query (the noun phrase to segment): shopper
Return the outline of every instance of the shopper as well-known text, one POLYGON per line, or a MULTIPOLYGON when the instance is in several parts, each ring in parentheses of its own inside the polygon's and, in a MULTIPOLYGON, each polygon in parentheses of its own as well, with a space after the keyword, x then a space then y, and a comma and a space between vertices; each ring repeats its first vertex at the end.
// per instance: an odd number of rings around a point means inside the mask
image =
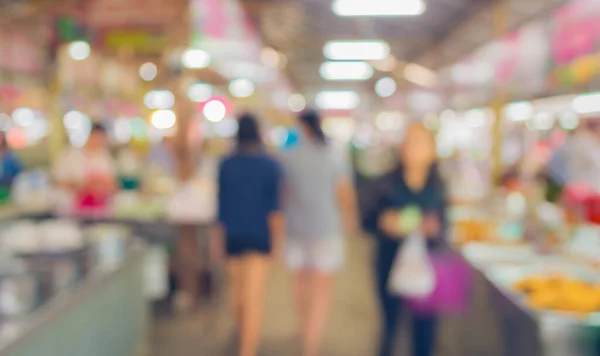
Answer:
POLYGON ((58 184, 68 190, 72 195, 75 213, 93 217, 99 217, 107 213, 109 199, 116 190, 116 164, 110 154, 108 147, 107 134, 103 126, 95 123, 91 130, 88 140, 83 148, 73 148, 66 151, 56 164, 53 170, 54 176, 58 184))
POLYGON ((356 201, 352 181, 344 166, 342 158, 333 156, 322 129, 319 115, 313 111, 306 111, 299 116, 300 136, 299 145, 282 154, 282 159, 286 184, 285 211, 288 224, 286 246, 286 262, 295 273, 295 297, 304 345, 303 356, 318 356, 329 312, 334 277, 337 271, 343 266, 345 258, 343 222, 350 227, 355 221, 356 201))
MULTIPOLYGON (((396 169, 378 182, 373 205, 367 208, 363 218, 365 227, 378 238, 375 260, 377 289, 383 320, 382 334, 379 355, 389 356, 394 354, 394 343, 401 313, 407 309, 405 300, 388 292, 388 280, 394 260, 408 233, 401 228, 402 222, 408 219, 420 220, 415 224, 426 238, 430 249, 434 249, 442 244, 445 230, 445 208, 444 185, 437 170, 435 143, 433 136, 425 127, 419 124, 413 124, 408 128, 405 140, 397 149, 400 163, 396 169), (420 212, 417 218, 414 213, 416 208, 420 212)), ((413 356, 431 356, 434 349, 437 321, 437 316, 412 315, 413 331, 413 356)))
POLYGON ((219 205, 218 222, 213 230, 212 243, 212 252, 214 257, 218 256, 220 248, 224 247, 229 259, 228 264, 232 296, 233 310, 238 322, 240 337, 239 356, 256 356, 258 351, 264 299, 270 255, 279 254, 285 227, 282 213, 280 211, 280 196, 281 176, 279 164, 267 154, 262 144, 258 121, 252 116, 247 114, 240 117, 237 138, 237 147, 234 153, 228 157, 221 163, 218 180, 218 197, 219 205))
POLYGON ((1 160, 0 167, 0 188, 2 191, 2 196, 8 195, 14 180, 23 170, 21 162, 14 154, 10 149, 7 142, 5 133, 0 133, 0 156, 1 160))

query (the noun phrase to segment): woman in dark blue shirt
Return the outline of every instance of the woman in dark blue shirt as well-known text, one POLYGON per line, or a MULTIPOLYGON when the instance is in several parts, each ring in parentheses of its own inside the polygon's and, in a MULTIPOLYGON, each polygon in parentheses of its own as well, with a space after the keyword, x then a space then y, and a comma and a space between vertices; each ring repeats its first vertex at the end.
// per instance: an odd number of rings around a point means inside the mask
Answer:
MULTIPOLYGON (((446 206, 444 192, 444 185, 437 171, 435 162, 436 154, 434 138, 428 130, 421 125, 414 124, 409 127, 405 140, 398 148, 398 152, 401 164, 392 172, 378 181, 373 187, 373 200, 363 213, 364 227, 376 236, 378 244, 375 260, 377 288, 383 320, 383 332, 379 352, 379 356, 390 356, 394 354, 394 339, 400 319, 400 314, 405 308, 403 299, 388 292, 388 280, 396 254, 402 246, 404 238, 418 228, 427 239, 429 249, 434 249, 442 244, 445 231, 446 206)), ((429 356, 433 355, 437 317, 416 315, 412 317, 413 329, 413 356, 429 356)))
POLYGON ((213 232, 213 253, 217 254, 224 249, 227 254, 234 313, 238 320, 241 356, 254 356, 258 353, 261 320, 263 312, 263 303, 269 259, 270 255, 279 253, 284 232, 284 224, 280 206, 281 171, 276 161, 267 154, 261 142, 259 124, 252 115, 243 115, 239 120, 236 151, 221 163, 218 181, 218 200, 219 206, 218 223, 213 232))

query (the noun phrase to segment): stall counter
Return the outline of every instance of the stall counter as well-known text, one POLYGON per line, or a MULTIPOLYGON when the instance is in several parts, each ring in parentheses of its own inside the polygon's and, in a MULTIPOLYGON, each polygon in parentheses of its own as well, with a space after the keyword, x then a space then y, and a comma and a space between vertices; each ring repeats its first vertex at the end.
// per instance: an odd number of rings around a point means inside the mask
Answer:
POLYGON ((93 271, 86 280, 71 290, 65 291, 49 303, 22 320, 0 323, 0 356, 55 356, 74 355, 97 356, 132 356, 140 354, 144 348, 149 317, 149 310, 144 293, 143 267, 146 250, 144 246, 135 246, 129 251, 126 261, 119 268, 108 271, 93 271))

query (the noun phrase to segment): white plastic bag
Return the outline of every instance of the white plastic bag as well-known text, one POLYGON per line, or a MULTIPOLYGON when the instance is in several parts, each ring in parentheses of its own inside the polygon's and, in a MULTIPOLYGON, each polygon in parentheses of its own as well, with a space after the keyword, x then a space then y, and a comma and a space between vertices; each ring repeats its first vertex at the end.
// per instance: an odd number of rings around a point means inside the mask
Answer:
POLYGON ((391 293, 400 296, 412 298, 422 298, 428 296, 434 291, 435 285, 435 273, 429 258, 425 240, 420 232, 415 232, 406 238, 405 242, 396 255, 388 281, 388 288, 391 293))

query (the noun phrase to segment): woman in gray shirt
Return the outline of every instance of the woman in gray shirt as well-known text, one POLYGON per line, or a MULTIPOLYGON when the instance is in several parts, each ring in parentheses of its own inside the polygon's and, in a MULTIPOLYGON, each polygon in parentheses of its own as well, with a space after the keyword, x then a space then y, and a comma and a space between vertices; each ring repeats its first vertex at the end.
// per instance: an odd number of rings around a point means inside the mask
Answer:
POLYGON ((345 173, 344 165, 341 158, 334 159, 321 127, 321 121, 317 112, 307 111, 300 115, 301 142, 297 147, 284 153, 281 160, 284 173, 284 209, 288 226, 285 254, 286 263, 295 273, 295 294, 302 336, 304 344, 303 356, 316 356, 324 333, 331 296, 333 278, 336 272, 344 265, 345 253, 343 238, 344 228, 355 225, 356 200, 353 185, 349 174, 345 173))

